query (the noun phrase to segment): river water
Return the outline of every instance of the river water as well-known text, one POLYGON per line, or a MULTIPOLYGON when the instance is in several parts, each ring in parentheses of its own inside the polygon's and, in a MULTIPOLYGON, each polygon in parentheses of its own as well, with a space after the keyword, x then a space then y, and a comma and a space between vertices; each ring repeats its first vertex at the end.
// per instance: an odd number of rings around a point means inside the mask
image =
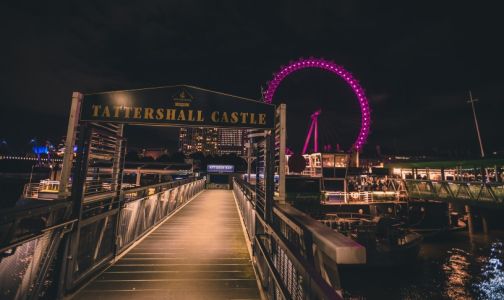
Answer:
POLYGON ((469 299, 504 299, 504 231, 493 231, 490 235, 476 234, 470 237, 467 232, 457 232, 436 240, 423 242, 418 260, 410 265, 397 268, 379 269, 354 269, 341 274, 342 284, 348 299, 469 299))

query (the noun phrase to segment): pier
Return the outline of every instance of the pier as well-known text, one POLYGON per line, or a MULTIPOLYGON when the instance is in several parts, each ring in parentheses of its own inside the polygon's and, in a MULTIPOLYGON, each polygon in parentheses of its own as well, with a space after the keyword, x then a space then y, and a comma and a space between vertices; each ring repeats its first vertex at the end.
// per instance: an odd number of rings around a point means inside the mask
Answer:
POLYGON ((232 124, 209 118, 204 126, 244 127, 248 129, 250 142, 256 150, 257 169, 255 185, 229 173, 228 184, 216 185, 210 182, 212 176, 201 177, 181 165, 178 171, 161 169, 155 172, 131 167, 125 160, 124 124, 163 126, 181 125, 177 121, 190 125, 191 120, 124 118, 110 122, 110 114, 92 114, 93 106, 120 102, 125 93, 110 92, 86 95, 74 92, 68 127, 65 154, 57 180, 49 182, 50 188, 30 184, 22 195, 35 201, 35 205, 2 212, 0 226, 4 227, 0 248, 3 258, 0 262, 1 295, 5 299, 71 298, 90 299, 156 298, 162 296, 169 299, 342 299, 343 293, 338 269, 340 265, 366 264, 366 249, 355 241, 333 230, 274 196, 276 187, 284 185, 284 177, 275 183, 274 169, 279 163, 274 157, 285 156, 285 146, 275 148, 275 140, 285 141, 285 104, 277 108, 270 104, 189 86, 167 87, 127 91, 134 108, 145 106, 144 98, 166 99, 173 106, 190 103, 193 109, 208 107, 207 99, 213 99, 212 109, 226 111, 234 107, 263 116, 261 121, 254 124, 232 124), (157 174, 157 183, 142 185, 141 174, 157 174), (163 181, 162 174, 184 174, 188 178, 163 181), (136 174, 136 184, 123 182, 123 174, 136 174), (171 98, 188 92, 192 99, 171 98))
POLYGON ((231 190, 207 190, 198 194, 179 211, 155 227, 148 236, 138 241, 120 256, 113 265, 91 282, 76 295, 75 299, 115 299, 162 298, 168 296, 173 299, 260 299, 259 289, 245 238, 238 211, 231 190))

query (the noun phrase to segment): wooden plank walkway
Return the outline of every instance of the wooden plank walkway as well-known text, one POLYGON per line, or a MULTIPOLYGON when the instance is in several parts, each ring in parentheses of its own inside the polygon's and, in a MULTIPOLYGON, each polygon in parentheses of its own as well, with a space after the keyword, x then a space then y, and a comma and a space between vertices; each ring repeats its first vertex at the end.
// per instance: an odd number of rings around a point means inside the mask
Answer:
POLYGON ((199 195, 132 249, 114 265, 108 269, 77 294, 75 299, 245 299, 260 299, 258 287, 246 243, 232 191, 226 190, 206 190, 199 195))

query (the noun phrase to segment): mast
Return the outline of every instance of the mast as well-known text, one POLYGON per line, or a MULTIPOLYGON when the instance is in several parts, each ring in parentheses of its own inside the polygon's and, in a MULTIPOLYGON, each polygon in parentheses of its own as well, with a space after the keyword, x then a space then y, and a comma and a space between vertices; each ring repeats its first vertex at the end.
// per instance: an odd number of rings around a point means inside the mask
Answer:
POLYGON ((472 108, 473 115, 479 143, 480 148, 481 156, 483 159, 485 156, 482 141, 477 118, 475 110, 475 106, 474 103, 480 100, 476 99, 473 99, 472 94, 472 93, 469 89, 469 94, 470 100, 466 102, 469 103, 470 103, 472 108))

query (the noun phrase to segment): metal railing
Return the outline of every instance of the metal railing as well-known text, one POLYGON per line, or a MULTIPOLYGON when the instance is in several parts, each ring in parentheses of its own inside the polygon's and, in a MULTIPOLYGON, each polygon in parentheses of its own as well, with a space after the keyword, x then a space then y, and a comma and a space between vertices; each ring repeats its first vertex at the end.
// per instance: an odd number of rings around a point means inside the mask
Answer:
POLYGON ((52 298, 55 292, 54 286, 58 273, 57 266, 61 264, 63 257, 57 255, 64 238, 77 220, 70 218, 71 208, 71 201, 53 201, 48 205, 35 205, 10 209, 2 211, 0 217, 0 299, 27 299, 52 298))
MULTIPOLYGON (((25 184, 23 188, 22 197, 26 199, 51 200, 54 200, 58 198, 58 194, 60 185, 60 182, 56 180, 52 180, 46 179, 41 181, 37 183, 29 183, 25 184)), ((71 188, 71 184, 68 184, 68 187, 71 188)))
POLYGON ((186 179, 183 180, 123 190, 118 193, 88 196, 83 199, 83 205, 77 217, 72 202, 67 200, 56 200, 35 205, 2 211, 0 219, 0 299, 55 299, 72 292, 112 262, 117 255, 123 252, 133 243, 143 236, 203 189, 206 182, 202 179, 186 179))
POLYGON ((204 188, 205 180, 199 180, 194 181, 188 180, 180 180, 182 181, 165 184, 160 184, 152 186, 146 189, 138 188, 132 189, 124 192, 124 197, 125 201, 122 208, 120 218, 118 230, 117 241, 118 252, 124 251, 128 246, 139 238, 151 228, 163 220, 174 211, 189 200, 204 188))
POLYGON ((253 187, 239 178, 234 178, 233 190, 250 240, 252 244, 256 267, 264 290, 269 299, 341 299, 339 278, 335 254, 328 241, 317 237, 313 230, 314 227, 321 230, 326 230, 324 234, 329 235, 334 234, 322 224, 316 221, 308 228, 296 215, 304 215, 289 205, 276 206, 273 210, 273 220, 272 225, 265 221, 260 210, 256 210, 259 201, 253 187))
POLYGON ((469 202, 473 204, 492 205, 504 205, 504 183, 464 182, 466 181, 442 181, 420 180, 404 180, 407 191, 410 198, 414 198, 451 201, 464 202, 469 202))
POLYGON ((71 246, 70 259, 67 270, 67 290, 73 290, 78 287, 93 275, 112 262, 114 257, 123 252, 131 245, 204 188, 205 181, 201 179, 186 179, 181 181, 163 183, 121 191, 119 199, 110 197, 88 201, 82 212, 82 217, 77 230, 72 236, 74 240, 71 246))
POLYGON ((39 195, 38 191, 39 191, 40 184, 38 183, 26 183, 23 188, 23 190, 22 194, 24 198, 29 199, 37 199, 39 195))
POLYGON ((404 199, 403 194, 399 191, 360 191, 352 192, 330 191, 326 191, 324 194, 324 198, 323 203, 330 203, 332 202, 337 203, 348 203, 363 202, 368 203, 377 202, 394 201, 398 201, 404 199))

